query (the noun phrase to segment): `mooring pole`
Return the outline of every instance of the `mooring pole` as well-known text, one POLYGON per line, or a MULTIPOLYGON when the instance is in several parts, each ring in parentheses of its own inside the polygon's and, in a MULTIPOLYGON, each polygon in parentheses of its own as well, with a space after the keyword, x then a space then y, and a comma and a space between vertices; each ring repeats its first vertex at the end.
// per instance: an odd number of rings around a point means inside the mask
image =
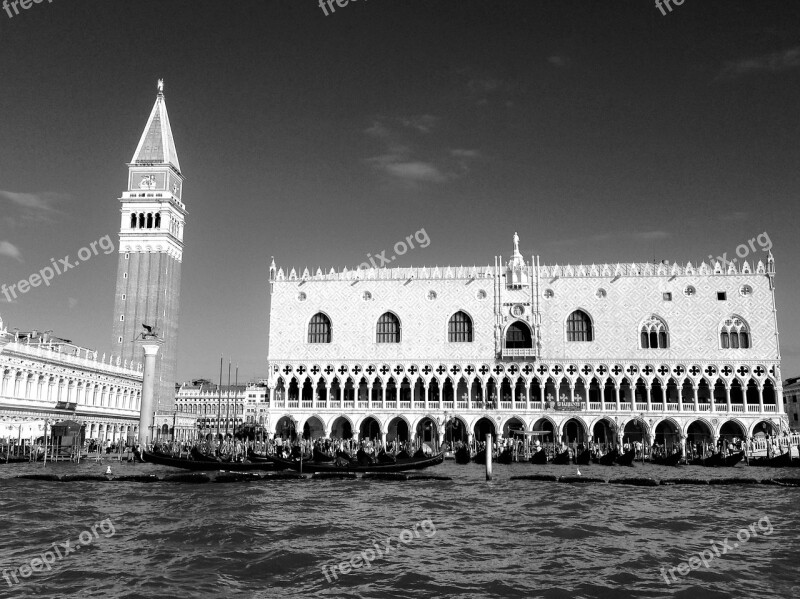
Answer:
POLYGON ((490 432, 486 436, 485 456, 486 476, 486 480, 491 482, 492 478, 492 436, 490 432))

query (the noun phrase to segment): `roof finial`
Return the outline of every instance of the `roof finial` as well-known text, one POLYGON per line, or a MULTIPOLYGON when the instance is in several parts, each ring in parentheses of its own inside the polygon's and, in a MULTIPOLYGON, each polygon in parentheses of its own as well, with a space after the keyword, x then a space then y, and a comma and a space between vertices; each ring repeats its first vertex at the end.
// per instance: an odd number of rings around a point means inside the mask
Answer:
POLYGON ((164 80, 160 78, 158 81, 157 85, 158 93, 159 95, 163 95, 164 89, 164 80))

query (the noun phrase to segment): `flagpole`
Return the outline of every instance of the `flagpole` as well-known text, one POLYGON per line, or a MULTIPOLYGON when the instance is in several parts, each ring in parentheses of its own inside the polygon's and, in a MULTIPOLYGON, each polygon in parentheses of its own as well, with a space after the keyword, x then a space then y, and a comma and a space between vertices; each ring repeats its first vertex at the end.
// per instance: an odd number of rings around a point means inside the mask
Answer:
MULTIPOLYGON (((238 392, 238 363, 236 367, 235 384, 234 386, 235 390, 235 394, 234 398, 236 399, 238 392)), ((236 403, 234 406, 234 418, 232 434, 235 436, 236 428, 236 403)))
POLYGON ((231 362, 229 358, 228 383, 226 403, 226 427, 225 432, 226 438, 228 433, 228 427, 230 415, 230 402, 231 380, 231 362))
POLYGON ((220 370, 218 391, 219 395, 218 403, 217 424, 217 435, 219 436, 220 432, 221 422, 221 410, 222 392, 221 383, 222 385, 223 362, 223 357, 221 354, 220 361, 220 370))

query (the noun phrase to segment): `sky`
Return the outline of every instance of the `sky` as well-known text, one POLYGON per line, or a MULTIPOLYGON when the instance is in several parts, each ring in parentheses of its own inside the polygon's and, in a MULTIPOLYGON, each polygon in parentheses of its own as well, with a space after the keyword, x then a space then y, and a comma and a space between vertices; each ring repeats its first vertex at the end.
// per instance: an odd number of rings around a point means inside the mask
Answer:
MULTIPOLYGON (((734 257, 738 246, 756 238, 747 259, 764 259, 771 245, 778 275, 776 293, 784 377, 800 374, 800 237, 797 233, 797 200, 800 193, 800 3, 781 0, 688 0, 665 14, 650 0, 523 0, 360 0, 322 10, 317 0, 116 0, 52 0, 0 15, 0 283, 14 283, 109 236, 116 249, 120 197, 126 183, 127 168, 156 97, 156 82, 161 77, 185 184, 183 198, 188 211, 183 254, 178 379, 215 378, 221 354, 240 365, 240 381, 266 376, 269 302, 268 271, 271 255, 283 268, 351 268, 423 229, 430 242, 393 262, 393 266, 490 264, 496 254, 508 257, 515 230, 524 256, 539 254, 542 264, 707 260, 709 255, 734 257)), ((110 350, 117 254, 101 250, 80 265, 9 302, 0 295, 0 314, 8 328, 47 330, 101 352, 110 350)))

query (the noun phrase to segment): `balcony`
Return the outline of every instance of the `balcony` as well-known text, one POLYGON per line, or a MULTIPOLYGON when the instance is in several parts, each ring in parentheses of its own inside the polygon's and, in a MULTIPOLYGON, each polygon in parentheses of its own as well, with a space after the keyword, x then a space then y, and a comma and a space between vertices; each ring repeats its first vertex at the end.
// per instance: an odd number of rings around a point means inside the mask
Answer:
POLYGON ((536 352, 535 348, 516 348, 512 349, 508 348, 503 348, 501 351, 502 359, 515 359, 536 358, 536 352))
MULTIPOLYGON (((558 409, 548 408, 547 403, 531 400, 526 402, 524 396, 512 401, 507 397, 502 401, 484 402, 474 398, 471 402, 465 401, 429 401, 427 407, 424 400, 406 401, 386 401, 385 405, 380 401, 354 400, 344 401, 333 398, 326 401, 314 401, 291 398, 287 400, 276 399, 272 407, 277 410, 298 409, 309 411, 316 410, 338 412, 358 410, 366 412, 383 411, 392 413, 416 411, 460 413, 505 412, 549 413, 558 409)), ((649 411, 645 402, 634 402, 620 401, 618 410, 616 402, 587 402, 583 399, 576 397, 575 407, 570 409, 607 414, 632 412, 637 413, 646 412, 650 414, 671 413, 712 413, 712 403, 700 403, 696 405, 690 400, 683 403, 651 403, 649 411)), ((713 404, 714 412, 721 414, 778 414, 777 404, 750 404, 732 403, 729 410, 726 403, 713 404)), ((58 409, 76 410, 77 404, 61 402, 54 405, 58 409)))

